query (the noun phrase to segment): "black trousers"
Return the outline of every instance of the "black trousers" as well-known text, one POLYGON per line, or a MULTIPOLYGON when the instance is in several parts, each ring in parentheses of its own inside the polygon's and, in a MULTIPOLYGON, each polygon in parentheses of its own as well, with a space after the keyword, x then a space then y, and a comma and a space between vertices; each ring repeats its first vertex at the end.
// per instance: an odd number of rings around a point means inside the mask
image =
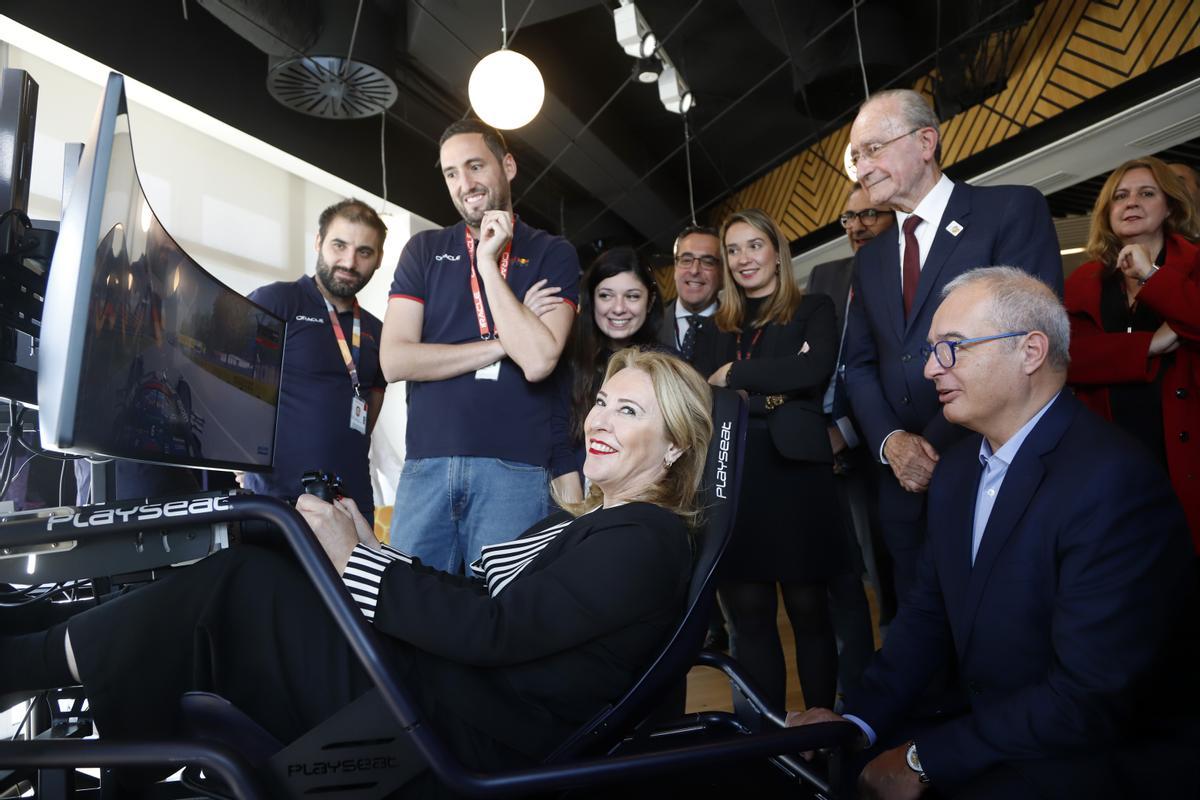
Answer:
MULTIPOLYGON (((214 692, 229 700, 283 743, 291 743, 373 686, 305 574, 289 556, 253 547, 236 547, 215 555, 156 582, 72 618, 67 629, 100 735, 105 739, 163 738, 181 735, 180 695, 193 690, 214 692)), ((404 642, 381 636, 382 647, 396 675, 413 690, 429 721, 460 759, 472 768, 487 769, 513 765, 514 753, 462 721, 449 717, 435 698, 423 697, 419 679, 409 673, 421 670, 419 654, 404 642)), ((427 774, 417 781, 422 796, 434 788, 427 774)))

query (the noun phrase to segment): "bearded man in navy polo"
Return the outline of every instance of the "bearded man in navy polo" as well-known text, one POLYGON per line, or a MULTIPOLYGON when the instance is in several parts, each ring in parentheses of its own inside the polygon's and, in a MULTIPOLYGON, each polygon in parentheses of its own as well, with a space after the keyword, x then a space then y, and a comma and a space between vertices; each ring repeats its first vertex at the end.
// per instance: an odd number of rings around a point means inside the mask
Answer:
POLYGON ((516 162, 498 131, 471 119, 449 125, 440 140, 440 165, 451 199, 463 220, 452 227, 417 234, 406 244, 395 273, 383 333, 381 365, 388 382, 407 381, 408 415, 405 464, 398 484, 390 544, 440 570, 465 573, 484 545, 496 542, 542 519, 549 512, 549 479, 575 469, 561 420, 559 381, 551 379, 570 331, 578 301, 579 260, 572 245, 563 238, 528 226, 513 215, 510 182, 516 175, 516 162), (527 294, 542 298, 536 309, 524 304, 527 294))
POLYGON ((379 268, 387 228, 374 210, 362 201, 346 199, 323 210, 318 222, 315 276, 307 275, 294 282, 277 282, 256 289, 248 298, 287 321, 285 356, 281 384, 273 469, 266 473, 247 473, 239 480, 245 488, 291 501, 302 491, 300 477, 307 471, 321 470, 340 476, 346 495, 353 498, 366 518, 373 522, 373 496, 369 463, 370 434, 382 405, 386 384, 379 366, 382 321, 360 308, 355 297, 379 268))

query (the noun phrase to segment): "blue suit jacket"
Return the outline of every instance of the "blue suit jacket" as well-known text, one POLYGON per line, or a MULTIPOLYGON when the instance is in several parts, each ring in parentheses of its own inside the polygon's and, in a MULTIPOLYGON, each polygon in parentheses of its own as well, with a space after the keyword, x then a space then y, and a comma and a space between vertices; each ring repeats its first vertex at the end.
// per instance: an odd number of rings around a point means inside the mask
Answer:
MULTIPOLYGON (((1133 440, 1083 407, 1068 391, 1064 390, 1031 432, 1009 466, 972 567, 971 552, 975 499, 980 476, 979 435, 972 435, 946 453, 931 482, 928 535, 914 588, 891 625, 884 648, 864 676, 862 690, 847 703, 847 711, 866 720, 882 738, 897 727, 936 670, 952 658, 969 697, 971 710, 918 736, 919 755, 935 786, 952 787, 1004 761, 1033 774, 1034 781, 1057 780, 1065 773, 1061 761, 1083 758, 1102 764, 1136 741, 1136 711, 1169 716, 1170 704, 1148 708, 1140 692, 1163 673, 1171 620, 1183 615, 1195 580, 1187 526, 1166 474, 1133 440)), ((1174 703, 1177 681, 1159 681, 1153 688, 1174 703)))
MULTIPOLYGON (((1057 237, 1045 198, 1037 190, 1027 187, 976 187, 956 182, 921 274, 910 320, 904 318, 897 224, 858 250, 844 354, 845 382, 856 418, 872 453, 877 457, 884 438, 893 431, 902 430, 922 434, 940 452, 966 432, 944 420, 933 384, 924 378, 920 347, 924 344, 944 286, 960 274, 978 266, 1017 266, 1041 278, 1062 295, 1063 277, 1057 237), (956 236, 945 230, 953 220, 962 228, 956 236)), ((886 519, 916 519, 924 508, 923 495, 904 492, 892 477, 881 484, 880 513, 886 519)))

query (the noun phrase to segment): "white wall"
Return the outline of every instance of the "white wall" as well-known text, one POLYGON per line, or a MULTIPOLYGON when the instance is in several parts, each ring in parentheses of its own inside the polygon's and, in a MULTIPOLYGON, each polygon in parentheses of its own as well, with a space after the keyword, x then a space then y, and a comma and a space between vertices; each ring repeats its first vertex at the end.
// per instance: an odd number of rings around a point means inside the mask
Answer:
MULTIPOLYGON (((389 228, 381 268, 359 296, 362 306, 382 319, 386 311, 388 291, 398 254, 413 233, 437 226, 349 183, 243 133, 132 79, 126 78, 130 125, 138 173, 147 199, 163 225, 187 253, 221 281, 244 294, 268 282, 294 279, 314 272, 317 219, 322 209, 346 196, 357 196, 382 211, 389 228)), ((27 70, 39 87, 29 214, 33 219, 60 219, 64 144, 83 140, 90 128, 110 69, 0 15, 0 65, 27 70)), ((373 463, 385 473, 376 475, 377 503, 390 505, 403 454, 405 407, 402 384, 391 387, 373 439, 373 463)))

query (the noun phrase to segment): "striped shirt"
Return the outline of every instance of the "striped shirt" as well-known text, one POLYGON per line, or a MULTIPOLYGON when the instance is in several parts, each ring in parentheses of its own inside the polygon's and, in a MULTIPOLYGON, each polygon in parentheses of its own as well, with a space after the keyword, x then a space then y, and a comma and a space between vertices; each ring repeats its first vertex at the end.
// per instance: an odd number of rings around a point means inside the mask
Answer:
MULTIPOLYGON (((569 518, 539 531, 512 541, 483 546, 479 559, 472 563, 471 569, 475 577, 482 579, 491 597, 497 597, 575 518, 569 518)), ((378 551, 359 543, 352 553, 342 578, 355 603, 368 620, 374 620, 383 573, 395 560, 412 564, 412 557, 386 544, 378 551)))

